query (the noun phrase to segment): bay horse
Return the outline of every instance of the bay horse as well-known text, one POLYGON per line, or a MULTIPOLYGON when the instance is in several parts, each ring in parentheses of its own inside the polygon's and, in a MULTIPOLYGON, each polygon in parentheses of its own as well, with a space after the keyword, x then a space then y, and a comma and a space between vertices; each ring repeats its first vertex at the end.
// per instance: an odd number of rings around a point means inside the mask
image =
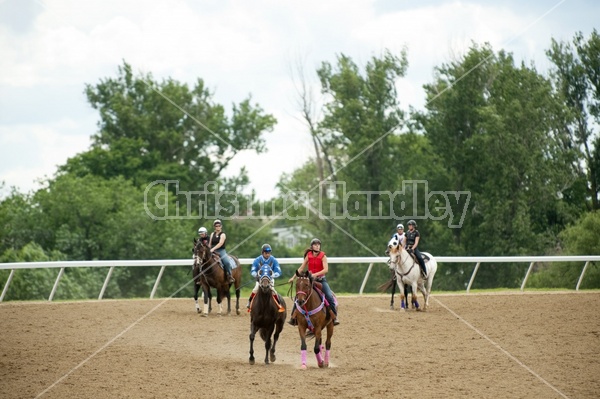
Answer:
MULTIPOLYGON (((275 352, 278 339, 287 318, 287 310, 281 313, 278 307, 274 300, 272 289, 273 273, 272 268, 268 265, 264 263, 259 270, 258 276, 259 282, 259 289, 256 295, 252 301, 250 313, 251 318, 250 323, 250 352, 249 362, 251 365, 255 364, 254 351, 253 346, 256 332, 260 332, 261 339, 265 342, 265 364, 269 364, 269 360, 273 363, 276 359, 275 352), (273 342, 270 341, 273 334, 273 342)), ((278 300, 282 307, 286 308, 285 300, 278 293, 278 300)))
POLYGON ((301 274, 296 270, 296 294, 295 305, 297 313, 296 317, 301 341, 301 368, 306 370, 306 348, 307 350, 306 340, 307 330, 314 334, 315 340, 314 351, 319 368, 325 368, 329 366, 331 343, 331 338, 334 331, 333 318, 329 311, 325 305, 325 297, 323 293, 315 287, 315 283, 311 273, 307 270, 301 274), (325 349, 322 345, 322 331, 325 327, 327 332, 325 344, 325 349))
POLYGON ((434 257, 430 253, 422 252, 427 271, 427 277, 423 278, 421 274, 420 268, 417 260, 397 242, 392 238, 388 244, 388 249, 390 256, 390 261, 396 276, 396 280, 400 293, 402 310, 405 310, 409 305, 404 303, 406 298, 404 288, 405 283, 412 288, 412 300, 418 312, 420 309, 416 296, 417 288, 423 293, 424 301, 423 310, 427 310, 429 303, 429 299, 433 280, 437 270, 437 263, 434 257))
MULTIPOLYGON (((197 294, 200 286, 202 288, 204 300, 203 312, 202 316, 207 317, 209 312, 212 311, 212 299, 211 288, 216 288, 217 300, 219 307, 218 315, 222 314, 222 303, 223 298, 227 298, 227 314, 231 314, 231 296, 230 291, 231 283, 227 280, 225 272, 223 268, 220 264, 220 258, 218 254, 210 252, 210 248, 200 240, 194 239, 194 267, 193 271, 195 291, 194 298, 197 299, 197 294)), ((235 264, 231 272, 232 275, 235 280, 236 306, 236 314, 240 316, 240 309, 239 304, 242 269, 239 260, 234 256, 229 255, 235 264)), ((197 305, 197 311, 200 311, 197 305)))

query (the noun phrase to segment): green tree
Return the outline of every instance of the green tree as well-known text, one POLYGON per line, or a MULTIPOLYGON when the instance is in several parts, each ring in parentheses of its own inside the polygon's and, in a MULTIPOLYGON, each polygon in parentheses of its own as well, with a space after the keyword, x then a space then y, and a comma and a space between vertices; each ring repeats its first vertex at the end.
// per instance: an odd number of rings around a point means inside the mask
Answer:
MULTIPOLYGON (((596 128, 600 122, 600 34, 594 29, 587 41, 581 32, 577 33, 573 40, 573 45, 552 39, 551 48, 547 51, 547 55, 554 65, 551 75, 554 84, 568 108, 562 116, 564 127, 563 131, 567 137, 564 143, 565 146, 576 148, 580 152, 581 157, 574 158, 571 163, 571 167, 577 175, 579 179, 585 181, 586 196, 590 201, 588 208, 593 210, 600 209, 600 137, 596 128)), ((574 194, 576 199, 580 198, 576 190, 574 194)))
POLYGON ((131 180, 138 186, 160 179, 178 180, 184 190, 198 190, 208 181, 216 181, 234 156, 241 150, 251 149, 261 153, 264 149, 263 133, 271 131, 276 122, 274 116, 264 113, 260 106, 252 103, 250 97, 233 106, 231 116, 227 116, 224 107, 211 100, 213 95, 199 78, 193 88, 169 78, 159 83, 150 74, 134 76, 130 64, 124 63, 118 69, 118 77, 104 79, 95 85, 86 85, 86 95, 92 107, 100 112, 99 132, 93 136, 92 149, 70 159, 60 170, 80 175, 91 174, 107 178, 122 176, 131 180))

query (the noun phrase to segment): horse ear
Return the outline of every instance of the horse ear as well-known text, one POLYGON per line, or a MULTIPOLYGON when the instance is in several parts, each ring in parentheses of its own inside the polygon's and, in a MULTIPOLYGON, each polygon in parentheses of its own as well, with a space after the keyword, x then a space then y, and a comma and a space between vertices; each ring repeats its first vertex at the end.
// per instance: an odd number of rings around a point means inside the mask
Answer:
POLYGON ((295 272, 296 277, 300 277, 301 276, 299 272, 298 271, 297 269, 295 272))
POLYGON ((195 243, 193 244, 196 244, 198 240, 197 238, 194 238, 193 242, 195 243))

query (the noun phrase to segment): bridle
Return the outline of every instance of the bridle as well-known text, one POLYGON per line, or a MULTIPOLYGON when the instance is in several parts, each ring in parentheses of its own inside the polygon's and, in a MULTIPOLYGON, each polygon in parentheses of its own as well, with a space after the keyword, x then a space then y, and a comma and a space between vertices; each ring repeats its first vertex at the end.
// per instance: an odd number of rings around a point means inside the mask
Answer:
POLYGON ((407 272, 403 273, 402 274, 399 270, 400 263, 402 260, 402 251, 405 251, 403 248, 400 248, 400 243, 399 243, 394 247, 399 250, 400 254, 396 255, 396 260, 391 260, 391 256, 390 259, 390 264, 394 264, 394 269, 396 273, 403 277, 407 276, 412 270, 416 264, 416 263, 412 256, 411 257, 407 250, 407 254, 410 259, 411 259, 412 263, 410 267, 407 272))
POLYGON ((301 306, 305 305, 308 301, 313 292, 312 283, 309 277, 298 277, 298 280, 307 280, 308 284, 307 283, 308 289, 308 293, 303 291, 298 291, 297 289, 296 296, 296 300, 297 306, 300 302, 303 303, 299 306, 301 306), (300 295, 304 295, 304 299, 303 300, 299 300, 298 296, 300 295))

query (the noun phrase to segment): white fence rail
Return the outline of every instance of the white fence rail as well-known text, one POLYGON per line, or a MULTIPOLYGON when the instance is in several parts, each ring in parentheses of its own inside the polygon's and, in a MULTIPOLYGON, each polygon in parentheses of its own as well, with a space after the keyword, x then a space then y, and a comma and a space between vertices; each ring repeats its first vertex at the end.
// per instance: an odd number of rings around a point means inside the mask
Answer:
MULTIPOLYGON (((179 259, 175 260, 122 260, 100 261, 72 261, 0 263, 0 270, 11 270, 0 296, 0 302, 3 301, 14 276, 15 270, 24 269, 49 268, 61 268, 47 301, 52 301, 55 295, 60 280, 64 273, 65 268, 74 267, 110 267, 98 297, 98 300, 102 299, 115 267, 144 267, 148 266, 161 267, 150 295, 150 299, 154 298, 165 268, 171 266, 191 266, 192 261, 188 259, 179 259)), ((594 255, 590 256, 532 256, 510 257, 436 257, 437 263, 476 263, 466 290, 467 294, 470 290, 479 268, 482 263, 530 263, 529 267, 521 285, 521 291, 523 291, 531 271, 535 263, 560 262, 576 262, 584 264, 575 289, 579 290, 584 275, 590 263, 600 261, 600 256, 594 255)), ((382 263, 387 265, 388 257, 328 257, 328 264, 369 264, 358 294, 362 294, 374 264, 382 263)), ((279 263, 283 265, 290 264, 300 265, 303 258, 279 258, 279 263)), ((250 265, 254 259, 248 258, 240 258, 240 264, 245 265, 250 265)))

